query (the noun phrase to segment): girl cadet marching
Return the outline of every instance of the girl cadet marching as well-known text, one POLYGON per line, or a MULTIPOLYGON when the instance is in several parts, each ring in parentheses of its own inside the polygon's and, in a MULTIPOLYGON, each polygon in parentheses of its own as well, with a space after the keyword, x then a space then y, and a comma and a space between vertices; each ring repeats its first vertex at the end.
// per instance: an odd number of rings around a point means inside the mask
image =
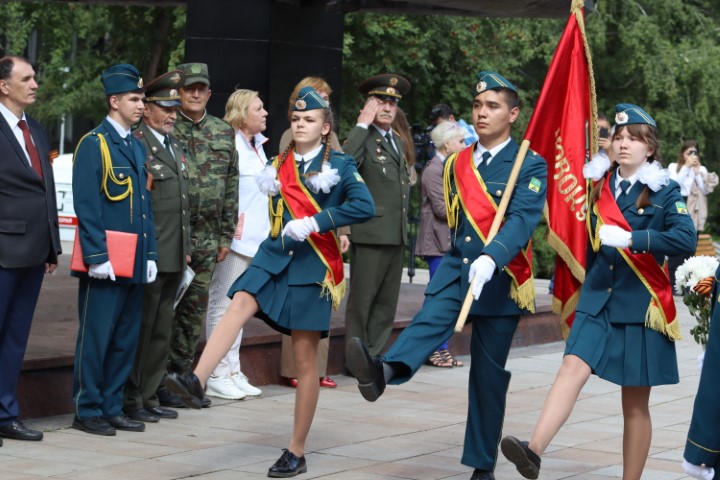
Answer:
POLYGON ((307 87, 299 91, 291 118, 293 141, 283 153, 271 161, 257 179, 261 190, 270 196, 271 234, 261 245, 250 266, 230 288, 231 304, 208 341, 194 373, 170 374, 166 381, 167 387, 190 407, 200 408, 207 379, 227 351, 245 323, 256 314, 279 332, 292 335, 294 356, 298 374, 293 433, 289 446, 269 470, 268 477, 290 477, 307 471, 304 453, 306 440, 317 405, 319 389, 316 357, 319 339, 329 333, 331 306, 337 308, 345 289, 342 259, 334 230, 339 227, 366 221, 374 215, 374 205, 370 194, 351 157, 331 150, 328 142, 332 123, 330 107, 313 88, 307 87))
POLYGON ((513 437, 503 437, 501 444, 503 453, 525 478, 537 479, 540 467, 540 457, 569 416, 582 388, 592 373, 621 387, 624 424, 623 445, 623 480, 640 479, 648 455, 652 429, 648 406, 651 386, 679 383, 674 341, 680 337, 680 329, 673 301, 671 286, 663 267, 664 257, 692 252, 695 248, 695 230, 677 185, 660 165, 659 144, 656 122, 640 107, 630 104, 618 104, 616 108, 616 128, 612 142, 615 161, 611 168, 608 161, 591 161, 584 169, 585 176, 595 181, 589 199, 591 213, 588 224, 590 239, 585 278, 562 363, 528 443, 513 437))

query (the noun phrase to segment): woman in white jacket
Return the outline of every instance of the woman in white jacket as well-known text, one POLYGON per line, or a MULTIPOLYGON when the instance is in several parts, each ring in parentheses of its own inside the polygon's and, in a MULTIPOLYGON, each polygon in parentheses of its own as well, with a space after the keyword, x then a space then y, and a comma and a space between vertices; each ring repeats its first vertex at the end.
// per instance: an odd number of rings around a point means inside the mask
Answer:
POLYGON ((708 172, 707 168, 701 164, 698 143, 694 140, 687 140, 682 146, 676 163, 671 163, 668 167, 671 179, 675 180, 680 184, 681 194, 686 201, 690 215, 698 232, 703 231, 708 213, 707 204, 707 196, 719 183, 718 175, 713 172, 708 172))

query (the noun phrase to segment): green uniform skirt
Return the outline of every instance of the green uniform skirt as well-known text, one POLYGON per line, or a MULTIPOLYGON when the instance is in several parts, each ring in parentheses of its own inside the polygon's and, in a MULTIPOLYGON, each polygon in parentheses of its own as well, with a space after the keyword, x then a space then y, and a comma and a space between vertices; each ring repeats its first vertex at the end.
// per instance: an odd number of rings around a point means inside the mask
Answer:
POLYGON ((256 315, 274 329, 284 334, 291 335, 291 330, 298 330, 321 331, 321 338, 327 337, 329 332, 331 311, 331 301, 329 297, 321 295, 321 288, 320 284, 294 285, 288 285, 287 268, 275 276, 256 266, 250 265, 246 271, 237 279, 229 289, 228 295, 231 299, 237 291, 244 291, 254 296, 260 310, 256 315))
POLYGON ((565 355, 571 354, 577 356, 590 366, 594 374, 601 378, 621 386, 653 386, 679 383, 679 377, 675 344, 664 335, 641 324, 625 324, 611 323, 605 310, 595 317, 578 310, 566 344, 565 355))

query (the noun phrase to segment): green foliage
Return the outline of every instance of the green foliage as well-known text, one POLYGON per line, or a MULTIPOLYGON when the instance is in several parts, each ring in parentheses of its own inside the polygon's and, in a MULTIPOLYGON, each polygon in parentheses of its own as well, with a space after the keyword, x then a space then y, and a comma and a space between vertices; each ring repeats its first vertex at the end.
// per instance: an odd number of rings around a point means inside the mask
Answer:
POLYGON ((555 252, 546 241, 548 231, 547 224, 543 220, 533 233, 532 242, 532 267, 535 278, 541 278, 548 279, 552 277, 555 269, 555 252))
POLYGON ((40 85, 37 102, 28 111, 50 129, 57 124, 62 114, 69 113, 75 116, 100 119, 106 110, 99 73, 112 64, 126 62, 138 67, 147 81, 165 70, 169 62, 182 58, 184 47, 185 8, 121 7, 117 6, 40 2, 7 2, 0 4, 0 55, 11 54, 32 57, 29 39, 37 39, 37 58, 30 58, 37 66, 37 74, 40 85))

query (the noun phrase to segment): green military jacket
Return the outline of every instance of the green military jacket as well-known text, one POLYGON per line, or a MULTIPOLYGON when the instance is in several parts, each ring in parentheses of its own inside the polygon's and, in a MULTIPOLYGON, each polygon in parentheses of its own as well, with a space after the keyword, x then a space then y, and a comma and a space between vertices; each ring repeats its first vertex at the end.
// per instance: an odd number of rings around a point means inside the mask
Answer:
POLYGON ((206 113, 198 123, 179 112, 173 135, 181 144, 187 163, 189 179, 191 236, 194 248, 213 249, 220 247, 230 248, 235 227, 238 208, 238 169, 237 152, 235 146, 235 133, 232 127, 222 120, 206 113))
POLYGON ((171 154, 143 121, 133 133, 144 145, 147 153, 145 163, 146 169, 153 179, 153 188, 151 192, 158 255, 157 264, 159 272, 177 272, 185 270, 186 256, 191 255, 190 230, 190 213, 188 187, 188 173, 181 147, 175 139, 170 136, 171 154))
POLYGON ((351 226, 352 242, 360 244, 395 245, 403 245, 407 243, 408 218, 410 181, 409 176, 409 168, 406 163, 405 155, 400 137, 394 133, 394 141, 398 151, 384 138, 376 127, 370 125, 367 129, 357 126, 350 131, 344 146, 344 152, 354 157, 359 172, 367 185, 375 204, 375 216, 368 222, 351 226))

